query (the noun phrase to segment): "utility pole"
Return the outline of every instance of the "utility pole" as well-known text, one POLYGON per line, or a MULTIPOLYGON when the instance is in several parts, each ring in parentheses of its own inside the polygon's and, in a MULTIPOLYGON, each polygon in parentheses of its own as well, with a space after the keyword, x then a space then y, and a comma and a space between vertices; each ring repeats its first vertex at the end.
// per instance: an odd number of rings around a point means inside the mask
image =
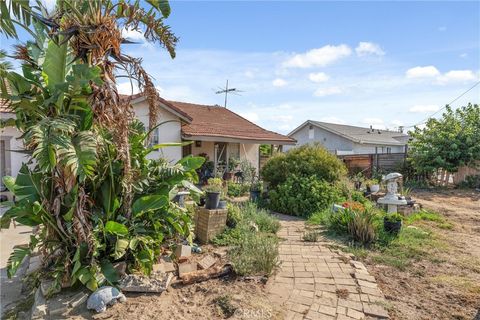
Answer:
POLYGON ((226 81, 226 85, 224 89, 222 87, 221 90, 214 92, 217 94, 225 94, 224 107, 227 108, 228 93, 238 94, 239 92, 243 92, 242 91, 235 88, 229 88, 228 85, 228 78, 226 81))

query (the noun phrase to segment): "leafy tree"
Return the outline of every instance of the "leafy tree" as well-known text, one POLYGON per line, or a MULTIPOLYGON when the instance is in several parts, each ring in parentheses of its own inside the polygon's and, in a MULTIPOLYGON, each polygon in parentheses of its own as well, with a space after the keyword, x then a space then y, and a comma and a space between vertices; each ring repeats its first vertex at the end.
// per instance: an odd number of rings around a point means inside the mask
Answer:
POLYGON ((427 122, 424 128, 415 127, 413 131, 409 133, 413 138, 410 144, 409 160, 418 173, 431 173, 438 169, 443 169, 453 173, 457 171, 463 165, 474 166, 476 161, 480 160, 480 107, 476 104, 467 104, 469 105, 453 110, 448 106, 440 119, 430 118, 427 122))
POLYGON ((33 7, 23 0, 0 1, 1 17, 0 32, 10 37, 17 37, 16 26, 31 27, 32 40, 17 46, 12 57, 22 63, 21 74, 11 70, 6 62, 0 62, 2 79, 0 98, 5 99, 16 114, 15 124, 21 132, 30 161, 23 166, 16 178, 6 177, 4 183, 18 200, 1 218, 1 227, 8 227, 12 219, 24 225, 39 227, 39 232, 32 236, 29 246, 15 249, 8 262, 8 275, 13 275, 25 256, 37 246, 43 254, 47 275, 54 277, 56 288, 79 281, 93 291, 102 283, 115 283, 118 279, 111 262, 126 261, 130 270, 139 270, 149 274, 165 239, 190 236, 191 222, 186 211, 171 202, 179 186, 190 189, 194 195, 200 192, 192 183, 197 181, 196 171, 205 160, 199 157, 186 157, 173 166, 161 160, 147 160, 147 154, 165 145, 147 147, 150 134, 157 124, 156 112, 158 97, 150 78, 140 64, 140 60, 124 55, 121 51, 121 28, 131 28, 143 31, 147 40, 161 44, 174 58, 177 39, 163 22, 171 10, 166 0, 146 0, 143 8, 138 1, 114 1, 66 0, 58 1, 53 13, 48 13, 39 0, 33 7), (151 111, 148 131, 133 116, 129 99, 119 96, 115 84, 119 69, 137 84, 147 96, 151 111))

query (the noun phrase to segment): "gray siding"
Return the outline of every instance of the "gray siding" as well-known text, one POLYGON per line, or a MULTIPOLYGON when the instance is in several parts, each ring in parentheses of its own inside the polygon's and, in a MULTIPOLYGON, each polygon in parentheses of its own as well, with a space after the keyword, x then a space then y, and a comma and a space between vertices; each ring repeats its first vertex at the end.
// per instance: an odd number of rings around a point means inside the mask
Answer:
MULTIPOLYGON (((377 146, 377 153, 387 153, 387 147, 391 148, 390 153, 401 153, 405 151, 405 146, 392 145, 360 144, 333 133, 324 129, 313 126, 314 134, 313 140, 309 138, 309 123, 302 128, 290 136, 298 141, 296 145, 297 147, 305 144, 318 142, 328 150, 333 153, 346 154, 375 154, 376 150, 375 149, 377 146)), ((283 148, 285 151, 296 146, 293 146, 284 146, 283 148)))

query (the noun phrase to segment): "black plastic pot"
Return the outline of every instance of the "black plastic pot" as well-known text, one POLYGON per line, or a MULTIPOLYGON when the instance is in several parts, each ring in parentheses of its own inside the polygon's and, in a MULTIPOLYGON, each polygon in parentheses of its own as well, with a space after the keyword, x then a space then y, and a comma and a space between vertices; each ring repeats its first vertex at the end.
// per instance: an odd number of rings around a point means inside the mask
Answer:
POLYGON ((205 205, 206 209, 217 209, 219 204, 220 198, 220 192, 207 192, 206 195, 206 203, 205 205))
POLYGON ((217 208, 220 209, 225 209, 227 206, 227 201, 225 200, 220 200, 217 208))
POLYGON ((395 234, 399 232, 401 228, 402 224, 402 221, 397 221, 393 222, 388 220, 385 218, 384 219, 384 228, 387 232, 395 234))
POLYGON ((257 190, 253 191, 251 189, 250 194, 250 200, 255 202, 256 201, 260 198, 261 191, 257 190))

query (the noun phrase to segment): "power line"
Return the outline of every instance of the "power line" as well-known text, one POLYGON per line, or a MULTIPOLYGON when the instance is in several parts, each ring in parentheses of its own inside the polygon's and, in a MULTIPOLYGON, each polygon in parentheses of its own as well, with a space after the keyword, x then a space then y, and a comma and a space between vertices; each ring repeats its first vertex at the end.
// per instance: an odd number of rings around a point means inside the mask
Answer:
POLYGON ((480 84, 480 81, 479 81, 474 84, 474 85, 457 97, 443 107, 438 110, 423 120, 422 121, 410 126, 405 127, 408 128, 409 128, 417 126, 424 123, 435 115, 443 110, 448 106, 455 102, 466 94, 480 84))

